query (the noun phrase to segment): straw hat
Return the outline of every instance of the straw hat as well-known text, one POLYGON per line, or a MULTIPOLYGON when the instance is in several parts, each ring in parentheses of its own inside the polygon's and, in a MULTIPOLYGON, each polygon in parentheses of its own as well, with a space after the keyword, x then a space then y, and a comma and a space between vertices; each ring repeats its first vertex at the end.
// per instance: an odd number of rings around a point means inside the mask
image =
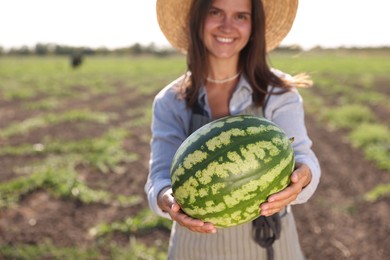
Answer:
MULTIPOLYGON (((187 52, 188 45, 187 30, 187 18, 192 1, 190 0, 157 0, 156 8, 157 12, 157 19, 160 27, 167 40, 178 50, 183 53, 187 52)), ((262 0, 265 13, 266 27, 266 38, 267 50, 268 52, 277 47, 289 32, 291 28, 296 15, 298 4, 298 0, 262 0)))

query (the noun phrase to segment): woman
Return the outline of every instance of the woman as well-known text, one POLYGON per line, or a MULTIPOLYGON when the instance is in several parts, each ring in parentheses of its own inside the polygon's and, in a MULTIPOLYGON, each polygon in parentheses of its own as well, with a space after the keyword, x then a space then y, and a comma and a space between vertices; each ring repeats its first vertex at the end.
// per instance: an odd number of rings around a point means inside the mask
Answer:
POLYGON ((311 143, 305 127, 302 100, 295 87, 300 82, 284 73, 269 68, 266 59, 266 53, 276 47, 289 31, 294 21, 298 0, 157 0, 157 13, 160 26, 164 34, 174 47, 187 54, 188 72, 164 88, 155 98, 153 112, 150 171, 145 188, 151 208, 158 215, 174 220, 169 247, 169 259, 262 259, 275 257, 277 259, 303 259, 290 205, 306 202, 313 194, 319 182, 320 171, 317 159, 311 149, 311 143), (266 202, 259 206, 260 217, 255 221, 230 228, 218 229, 211 223, 206 223, 188 216, 181 211, 173 196, 170 187, 170 166, 175 152, 180 145, 192 132, 209 121, 229 115, 250 113, 263 116, 279 125, 288 135, 296 138, 293 144, 297 167, 291 175, 291 184, 281 192, 271 195, 266 202), (281 229, 262 229, 261 224, 268 223, 273 227, 281 221, 281 229), (271 232, 271 244, 257 235, 271 232))

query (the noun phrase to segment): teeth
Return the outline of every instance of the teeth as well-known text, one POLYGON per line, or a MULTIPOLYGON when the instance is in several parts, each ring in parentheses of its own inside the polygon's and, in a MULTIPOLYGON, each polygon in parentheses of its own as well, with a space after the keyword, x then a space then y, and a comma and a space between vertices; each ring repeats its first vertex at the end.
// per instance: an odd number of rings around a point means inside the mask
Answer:
POLYGON ((233 38, 229 38, 217 37, 216 39, 221 42, 225 43, 229 43, 233 42, 234 39, 233 38))

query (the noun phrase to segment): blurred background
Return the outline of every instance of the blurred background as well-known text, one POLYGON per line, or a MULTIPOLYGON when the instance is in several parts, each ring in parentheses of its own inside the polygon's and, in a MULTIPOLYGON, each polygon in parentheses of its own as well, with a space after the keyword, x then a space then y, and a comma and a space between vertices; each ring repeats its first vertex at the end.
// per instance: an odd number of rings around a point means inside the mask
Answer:
MULTIPOLYGON (((159 29, 155 12, 155 0, 138 2, 121 0, 108 1, 104 0, 92 1, 87 0, 81 1, 74 0, 62 1, 38 0, 34 1, 20 0, 6 0, 1 3, 2 13, 0 17, 0 43, 3 49, 7 49, 24 46, 30 48, 39 43, 44 44, 54 44, 95 48, 122 48, 138 43, 142 45, 154 44, 160 47, 169 47, 168 43, 159 29)), ((386 46, 390 44, 389 30, 390 18, 387 12, 390 6, 389 2, 385 0, 372 0, 369 4, 362 0, 336 0, 320 1, 301 0, 295 22, 291 31, 281 45, 298 45, 306 50, 318 46, 326 48, 343 47, 371 47, 386 46)))
MULTIPOLYGON (((155 1, 100 0, 96 1, 5 0, 1 2, 0 29, 0 259, 165 259, 171 225, 170 221, 157 217, 149 210, 143 189, 148 173, 151 109, 153 98, 164 86, 186 71, 186 58, 171 48, 160 31, 155 17, 155 1)), ((321 183, 314 197, 307 204, 293 207, 304 252, 308 259, 386 259, 390 257, 390 224, 388 220, 390 196, 390 35, 389 0, 301 1, 296 20, 291 31, 279 48, 269 54, 270 65, 291 74, 307 72, 315 82, 312 88, 300 89, 306 110, 306 124, 323 172, 321 183)))

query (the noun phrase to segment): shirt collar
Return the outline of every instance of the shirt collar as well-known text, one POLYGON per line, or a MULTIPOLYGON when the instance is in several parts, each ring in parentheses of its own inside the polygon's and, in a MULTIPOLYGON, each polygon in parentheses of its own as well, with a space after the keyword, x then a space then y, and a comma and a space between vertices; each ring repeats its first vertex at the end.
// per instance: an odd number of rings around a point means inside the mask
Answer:
MULTIPOLYGON (((231 114, 236 114, 247 107, 252 104, 252 95, 253 91, 245 76, 242 74, 240 77, 234 92, 231 99, 229 107, 231 114)), ((206 96, 207 94, 203 83, 199 91, 198 100, 199 105, 205 109, 210 117, 210 110, 206 96)))

